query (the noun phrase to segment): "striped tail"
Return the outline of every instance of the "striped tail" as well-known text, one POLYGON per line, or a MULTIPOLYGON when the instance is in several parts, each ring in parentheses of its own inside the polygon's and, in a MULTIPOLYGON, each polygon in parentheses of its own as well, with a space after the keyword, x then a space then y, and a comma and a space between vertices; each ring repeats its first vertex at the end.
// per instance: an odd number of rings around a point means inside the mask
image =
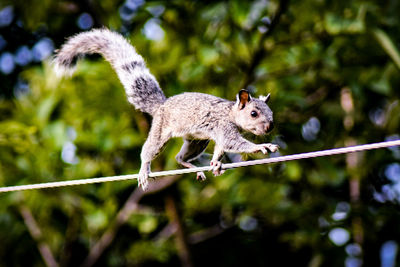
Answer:
POLYGON ((125 89, 128 101, 138 109, 151 115, 155 113, 160 105, 165 102, 166 98, 157 81, 147 68, 144 59, 138 54, 133 46, 123 37, 119 34, 105 29, 95 29, 90 31, 81 33, 69 38, 57 53, 53 61, 54 67, 57 75, 72 75, 77 61, 86 54, 92 54, 96 53, 100 54, 112 65, 125 89))

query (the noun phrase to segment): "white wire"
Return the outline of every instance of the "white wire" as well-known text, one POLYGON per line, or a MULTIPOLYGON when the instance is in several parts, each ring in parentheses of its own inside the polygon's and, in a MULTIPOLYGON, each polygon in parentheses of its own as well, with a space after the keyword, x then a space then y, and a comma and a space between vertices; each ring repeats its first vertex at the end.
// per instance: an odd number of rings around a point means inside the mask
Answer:
MULTIPOLYGON (((222 164, 222 170, 256 165, 267 164, 303 159, 327 156, 349 153, 396 146, 400 146, 400 140, 395 140, 393 141, 389 141, 377 143, 353 146, 312 152, 290 155, 257 160, 232 163, 222 164)), ((106 177, 92 178, 76 180, 65 181, 44 183, 23 185, 0 187, 0 193, 27 190, 40 189, 69 186, 89 184, 136 179, 138 178, 138 174, 132 174, 130 175, 110 176, 106 177)), ((210 166, 201 167, 155 172, 150 173, 148 177, 154 177, 178 175, 182 174, 206 171, 211 171, 213 167, 210 166)))

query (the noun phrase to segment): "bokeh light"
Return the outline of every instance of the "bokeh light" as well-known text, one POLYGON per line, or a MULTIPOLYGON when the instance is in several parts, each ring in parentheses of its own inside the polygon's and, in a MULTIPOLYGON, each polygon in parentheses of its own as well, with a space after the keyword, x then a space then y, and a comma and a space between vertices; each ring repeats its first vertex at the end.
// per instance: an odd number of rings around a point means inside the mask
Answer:
POLYGON ((320 126, 320 122, 317 117, 312 117, 304 124, 303 124, 301 132, 303 137, 306 141, 313 141, 317 139, 317 136, 320 130, 321 124, 320 126))
POLYGON ((5 27, 9 25, 10 25, 13 20, 14 16, 14 8, 11 6, 7 6, 0 10, 0 27, 5 27))
POLYGON ((256 218, 249 216, 244 216, 240 219, 239 226, 240 228, 245 231, 252 231, 256 229, 258 225, 258 222, 256 218))
POLYGON ((334 213, 332 215, 332 219, 336 221, 343 220, 347 217, 350 210, 350 206, 349 203, 345 202, 339 202, 336 207, 336 209, 334 213))
POLYGON ((94 22, 93 19, 91 15, 87 13, 83 13, 78 17, 77 22, 78 27, 83 30, 87 30, 93 27, 94 22))
POLYGON ((351 243, 353 244, 348 244, 345 248, 346 253, 350 256, 355 257, 360 256, 362 252, 362 250, 361 246, 357 243, 351 243))
POLYGON ((62 160, 66 163, 71 164, 75 164, 79 163, 79 160, 76 155, 77 148, 72 142, 68 141, 64 144, 64 145, 62 149, 61 156, 62 160))
POLYGON ((341 246, 345 244, 349 241, 350 235, 348 231, 346 229, 338 227, 331 230, 328 235, 329 235, 330 240, 336 245, 339 246, 341 246))
POLYGON ((387 165, 384 172, 386 177, 391 181, 395 183, 399 183, 400 181, 400 164, 398 163, 394 163, 387 165))
POLYGON ((33 56, 34 61, 39 62, 45 59, 50 56, 53 52, 54 48, 54 45, 52 40, 46 37, 45 37, 41 39, 33 46, 32 50, 33 56))
POLYGON ((396 266, 396 261, 398 249, 398 245, 396 241, 391 240, 386 242, 382 245, 380 252, 381 266, 382 267, 392 267, 396 266))
POLYGON ((161 27, 158 19, 149 19, 145 24, 143 29, 143 33, 146 37, 147 38, 155 41, 163 39, 165 34, 163 29, 161 27))
POLYGON ((128 21, 132 20, 135 16, 136 15, 136 11, 142 6, 144 5, 145 1, 143 0, 127 0, 119 9, 119 13, 122 20, 124 21, 128 21))
POLYGON ((17 64, 21 66, 24 66, 28 64, 32 61, 32 54, 30 50, 26 45, 19 47, 15 53, 14 59, 17 64))
POLYGON ((9 74, 14 71, 15 65, 14 58, 12 54, 8 52, 4 52, 0 57, 0 71, 4 74, 9 74))

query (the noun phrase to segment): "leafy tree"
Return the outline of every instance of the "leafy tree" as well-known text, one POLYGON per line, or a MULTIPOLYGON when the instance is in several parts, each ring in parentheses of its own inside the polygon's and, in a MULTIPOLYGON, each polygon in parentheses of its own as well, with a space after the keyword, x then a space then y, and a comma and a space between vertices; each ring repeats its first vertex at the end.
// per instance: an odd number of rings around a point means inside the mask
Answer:
MULTIPOLYGON (((0 2, 0 186, 4 186, 137 173, 140 163, 139 154, 149 128, 150 119, 128 104, 118 78, 107 62, 95 56, 80 62, 73 78, 57 79, 52 70, 48 51, 59 47, 68 36, 86 29, 104 26, 123 33, 143 56, 168 97, 187 91, 197 91, 233 99, 239 89, 246 87, 257 95, 269 92, 277 126, 271 137, 256 138, 257 143, 267 140, 280 144, 281 150, 274 156, 395 139, 399 139, 399 80, 400 60, 399 48, 400 3, 396 1, 286 1, 146 1, 142 0, 112 1, 4 1, 0 2)), ((211 265, 225 266, 240 265, 361 266, 398 266, 400 158, 399 147, 360 153, 230 170, 218 178, 210 176, 202 183, 195 181, 193 175, 161 178, 152 184, 149 192, 143 192, 131 181, 0 194, 0 265, 9 266, 29 265, 42 266, 107 266, 138 265, 142 266, 211 265)), ((182 140, 172 140, 153 164, 152 170, 178 169, 175 159, 182 140)), ((246 159, 262 158, 258 153, 246 159)))

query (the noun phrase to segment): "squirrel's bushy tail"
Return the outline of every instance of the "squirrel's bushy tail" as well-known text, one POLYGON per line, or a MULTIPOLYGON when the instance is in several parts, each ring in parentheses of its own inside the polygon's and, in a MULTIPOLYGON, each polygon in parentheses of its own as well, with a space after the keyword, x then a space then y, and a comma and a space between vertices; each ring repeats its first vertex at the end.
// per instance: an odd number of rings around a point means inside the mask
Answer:
POLYGON ((78 59, 86 54, 99 53, 112 65, 125 89, 127 95, 128 101, 141 111, 153 115, 161 104, 167 99, 154 76, 150 73, 146 66, 143 58, 138 54, 133 46, 121 35, 106 29, 97 29, 78 34, 72 37, 63 45, 54 58, 53 64, 58 75, 72 74, 75 66, 78 59))

